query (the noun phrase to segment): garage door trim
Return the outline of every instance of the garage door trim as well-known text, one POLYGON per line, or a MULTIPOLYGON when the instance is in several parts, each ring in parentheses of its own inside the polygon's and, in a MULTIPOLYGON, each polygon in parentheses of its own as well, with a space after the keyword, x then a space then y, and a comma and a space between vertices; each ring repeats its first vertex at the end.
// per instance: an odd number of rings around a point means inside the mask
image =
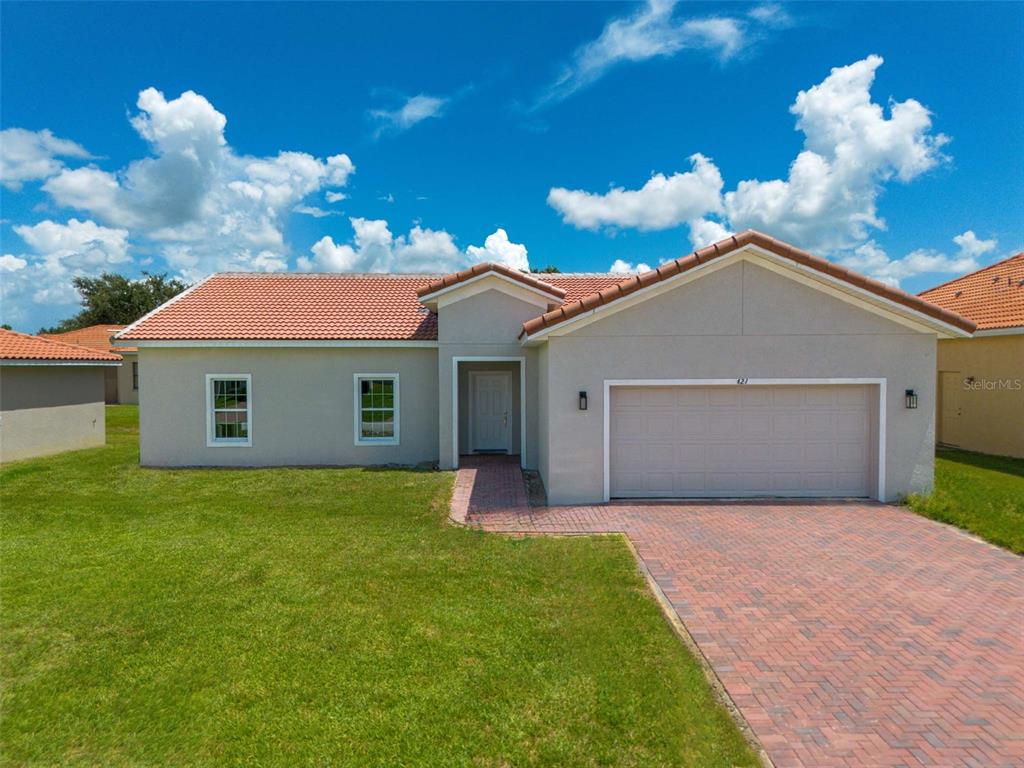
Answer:
POLYGON ((603 416, 603 498, 606 503, 610 500, 610 412, 611 388, 616 387, 742 386, 859 385, 877 385, 879 394, 878 409, 878 443, 877 447, 878 465, 877 499, 885 501, 886 397, 887 378, 731 378, 724 379, 604 379, 603 416))

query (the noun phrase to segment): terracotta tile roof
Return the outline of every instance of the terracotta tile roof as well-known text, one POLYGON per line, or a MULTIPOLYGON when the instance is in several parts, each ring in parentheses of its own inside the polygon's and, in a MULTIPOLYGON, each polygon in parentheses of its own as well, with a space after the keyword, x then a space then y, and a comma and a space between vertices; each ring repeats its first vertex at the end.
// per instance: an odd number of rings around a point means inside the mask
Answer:
POLYGON ((40 338, 45 338, 94 349, 117 353, 138 351, 133 347, 114 347, 111 343, 111 337, 127 326, 121 325, 115 325, 100 324, 62 333, 49 334, 45 333, 39 334, 40 338))
POLYGON ((218 339, 245 340, 437 340, 437 318, 418 300, 417 289, 436 279, 438 275, 222 273, 211 276, 127 328, 119 337, 130 340, 218 339))
POLYGON ((1020 327, 1024 327, 1024 251, 977 271, 927 290, 918 295, 932 303, 971 319, 977 324, 978 330, 989 330, 1020 327))
MULTIPOLYGON (((419 295, 426 286, 439 284, 444 276, 435 274, 415 275, 355 274, 264 274, 231 273, 214 275, 123 331, 120 338, 133 340, 217 339, 316 340, 437 340, 437 316, 420 303, 419 295)), ((621 281, 623 275, 579 274, 544 274, 526 278, 551 293, 554 301, 574 300, 621 281)))
POLYGON ((589 295, 629 279, 630 275, 603 273, 557 273, 553 274, 538 274, 536 277, 561 289, 565 292, 563 303, 568 304, 579 300, 589 295))
POLYGON ((650 271, 624 280, 573 302, 567 302, 560 307, 524 323, 520 337, 534 334, 578 315, 623 298, 639 290, 682 273, 748 245, 755 245, 777 255, 895 302, 970 333, 976 328, 973 322, 951 311, 796 248, 757 231, 747 230, 683 257, 669 261, 650 271))
POLYGON ((547 292, 560 300, 564 297, 565 293, 562 289, 554 285, 553 281, 541 279, 533 275, 525 273, 501 264, 484 262, 458 272, 442 276, 417 289, 417 296, 423 297, 443 289, 471 279, 488 272, 494 272, 522 283, 527 286, 547 292))
POLYGON ((121 357, 102 350, 96 350, 8 330, 0 328, 0 360, 48 361, 121 362, 121 357))

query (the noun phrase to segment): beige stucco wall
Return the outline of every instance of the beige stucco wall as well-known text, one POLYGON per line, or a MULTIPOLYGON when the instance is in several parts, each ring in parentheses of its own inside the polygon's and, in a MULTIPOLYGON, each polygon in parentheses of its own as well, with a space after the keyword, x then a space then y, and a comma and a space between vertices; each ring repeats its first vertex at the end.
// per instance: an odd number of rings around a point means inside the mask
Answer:
POLYGON ((438 459, 436 350, 432 348, 318 348, 140 349, 140 430, 141 464, 151 466, 227 466, 415 464, 438 459), (252 374, 252 447, 207 447, 205 374, 243 374, 252 374), (356 445, 354 437, 354 374, 399 373, 400 394, 400 445, 356 445))
POLYGON ((139 394, 138 390, 133 389, 132 364, 138 361, 138 353, 120 353, 123 358, 123 363, 117 370, 118 403, 123 404, 138 404, 139 400, 139 394))
POLYGON ((740 262, 547 342, 546 371, 541 384, 548 410, 546 445, 539 453, 550 457, 540 465, 551 503, 591 503, 603 497, 603 381, 612 379, 887 378, 886 497, 888 501, 912 491, 925 491, 932 486, 934 458, 935 336, 910 329, 753 264, 740 262), (904 389, 917 391, 921 405, 916 411, 903 408, 904 389), (577 391, 588 390, 590 405, 587 412, 577 410, 577 391))
POLYGON ((982 337, 958 340, 941 340, 938 344, 938 369, 940 382, 944 371, 958 375, 946 377, 952 386, 954 381, 959 391, 948 394, 954 398, 960 412, 957 425, 945 428, 939 407, 938 440, 945 442, 955 442, 959 448, 998 455, 1024 457, 1024 333, 1017 335, 982 337), (973 377, 975 382, 967 382, 968 377, 973 377), (948 439, 955 432, 955 440, 948 439))
MULTIPOLYGON (((524 357, 526 365, 526 406, 527 428, 526 455, 522 460, 525 467, 537 467, 537 437, 538 429, 537 350, 523 348, 517 339, 522 323, 544 311, 535 304, 507 294, 496 288, 441 307, 438 313, 439 327, 439 343, 437 359, 439 455, 441 468, 453 468, 452 397, 452 382, 453 358, 469 356, 495 356, 524 357)), ((467 448, 460 440, 460 452, 467 448)))
POLYGON ((0 366, 0 461, 10 461, 103 445, 105 441, 104 379, 105 368, 96 366, 0 366))

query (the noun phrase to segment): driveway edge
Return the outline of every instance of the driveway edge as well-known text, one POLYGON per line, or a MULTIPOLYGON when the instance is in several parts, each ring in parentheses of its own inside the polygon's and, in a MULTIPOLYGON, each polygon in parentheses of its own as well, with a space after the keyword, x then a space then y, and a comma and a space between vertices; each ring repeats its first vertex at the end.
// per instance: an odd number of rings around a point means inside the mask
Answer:
POLYGON ((731 697, 709 661, 703 653, 686 628, 684 623, 648 568, 627 534, 621 532, 622 537, 632 554, 640 572, 646 581, 665 619, 674 633, 697 661, 713 691, 715 697, 727 710, 746 741, 765 768, 775 768, 774 764, 757 738, 755 732, 731 697))

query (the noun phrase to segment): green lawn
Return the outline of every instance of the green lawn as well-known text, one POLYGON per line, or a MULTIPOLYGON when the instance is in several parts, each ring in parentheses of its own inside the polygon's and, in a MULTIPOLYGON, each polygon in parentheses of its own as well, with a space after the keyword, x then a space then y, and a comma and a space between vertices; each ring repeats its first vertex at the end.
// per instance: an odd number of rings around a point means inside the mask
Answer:
POLYGON ((993 543, 1019 553, 1024 553, 1024 460, 991 456, 963 451, 941 450, 936 455, 935 490, 930 496, 911 496, 907 501, 910 508, 922 515, 963 528, 993 543))
POLYGON ((668 628, 623 542, 615 537, 514 539, 451 527, 444 522, 451 474, 392 470, 148 470, 137 467, 137 409, 125 406, 108 408, 108 446, 0 468, 2 584, 0 762, 13 765, 546 765, 723 766, 756 764, 725 710, 715 702, 700 669, 668 628))

